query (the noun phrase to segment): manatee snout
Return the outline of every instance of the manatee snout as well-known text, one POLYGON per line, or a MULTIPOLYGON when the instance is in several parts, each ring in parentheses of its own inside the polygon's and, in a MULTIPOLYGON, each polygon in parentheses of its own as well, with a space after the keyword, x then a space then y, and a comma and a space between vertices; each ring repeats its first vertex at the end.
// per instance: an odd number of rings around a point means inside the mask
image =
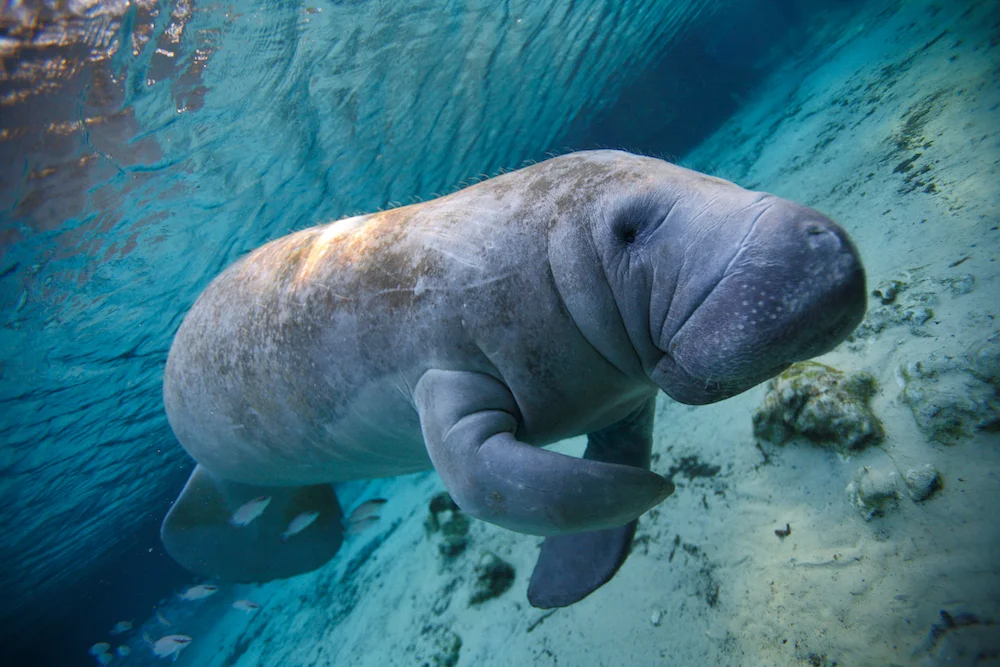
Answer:
POLYGON ((865 273, 858 252, 842 228, 821 213, 786 200, 773 198, 764 212, 759 214, 729 263, 721 279, 669 341, 662 341, 665 357, 655 371, 665 382, 664 390, 678 401, 695 404, 709 403, 738 394, 779 373, 792 363, 826 353, 847 337, 862 320, 866 309, 865 273))
POLYGON ((779 204, 769 209, 756 224, 731 269, 730 275, 747 283, 765 286, 758 290, 759 299, 751 304, 749 316, 738 294, 729 293, 730 305, 740 316, 755 323, 756 340, 763 346, 781 345, 773 352, 789 363, 806 359, 828 352, 850 334, 863 319, 866 308, 866 278, 858 252, 844 230, 829 218, 814 210, 785 200, 778 200, 779 204), (761 298, 773 308, 760 308, 761 298))

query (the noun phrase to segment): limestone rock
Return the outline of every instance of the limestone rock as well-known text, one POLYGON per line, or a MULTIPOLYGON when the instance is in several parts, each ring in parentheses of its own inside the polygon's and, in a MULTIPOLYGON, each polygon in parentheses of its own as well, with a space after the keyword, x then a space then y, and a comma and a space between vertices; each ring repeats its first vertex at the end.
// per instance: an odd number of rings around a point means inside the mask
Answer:
POLYGON ((884 429, 867 404, 877 391, 877 385, 873 376, 865 372, 848 374, 817 362, 799 362, 767 383, 767 394, 753 416, 754 437, 776 444, 782 444, 795 437, 802 436, 817 444, 828 446, 839 451, 855 450, 881 441, 884 437, 884 429))
POLYGON ((470 597, 470 604, 478 604, 498 596, 507 591, 512 586, 515 576, 515 570, 511 565, 490 552, 485 552, 481 558, 475 569, 475 578, 472 585, 472 591, 470 597))
POLYGON ((896 278, 883 281, 873 290, 872 295, 878 303, 866 315, 864 320, 850 337, 851 342, 873 337, 889 328, 904 325, 908 326, 912 335, 923 335, 922 326, 934 316, 932 308, 938 301, 935 292, 935 285, 928 278, 916 282, 908 273, 896 278))
POLYGON ((415 643, 407 647, 407 652, 413 654, 413 660, 407 660, 406 664, 420 665, 422 667, 454 667, 458 662, 462 645, 461 637, 445 625, 430 624, 423 627, 415 643))
POLYGON ((910 495, 915 502, 922 502, 931 496, 935 491, 941 487, 940 473, 932 464, 926 464, 918 468, 908 470, 904 475, 904 479, 910 495))
POLYGON ((864 320, 848 339, 850 345, 856 348, 863 339, 873 338, 888 328, 907 325, 911 334, 917 336, 928 336, 923 326, 934 317, 933 306, 938 304, 938 294, 946 291, 954 297, 969 293, 975 287, 975 278, 970 274, 961 274, 936 278, 927 277, 917 278, 908 271, 895 278, 882 281, 872 292, 875 304, 867 314, 864 320))
POLYGON ((977 431, 995 432, 1000 428, 1000 341, 995 335, 983 343, 975 346, 962 356, 952 357, 936 351, 923 360, 902 364, 897 371, 897 380, 903 385, 902 400, 911 410, 919 428, 931 439, 946 444, 953 444, 977 431))
POLYGON ((429 506, 429 514, 425 522, 425 531, 429 537, 434 534, 440 533, 441 538, 437 545, 442 556, 446 559, 452 559, 464 552, 468 543, 469 520, 446 491, 433 496, 429 506))
POLYGON ((899 492, 897 486, 897 475, 895 471, 877 469, 866 466, 859 469, 855 475, 853 481, 847 485, 846 491, 850 500, 860 511, 866 522, 877 516, 882 516, 898 507, 899 492))
POLYGON ((916 650, 915 655, 925 654, 917 664, 921 667, 936 667, 940 665, 978 665, 993 662, 988 658, 1000 655, 1000 634, 996 623, 991 619, 983 617, 971 612, 959 611, 950 612, 942 609, 939 613, 942 622, 933 624, 924 645, 916 650))

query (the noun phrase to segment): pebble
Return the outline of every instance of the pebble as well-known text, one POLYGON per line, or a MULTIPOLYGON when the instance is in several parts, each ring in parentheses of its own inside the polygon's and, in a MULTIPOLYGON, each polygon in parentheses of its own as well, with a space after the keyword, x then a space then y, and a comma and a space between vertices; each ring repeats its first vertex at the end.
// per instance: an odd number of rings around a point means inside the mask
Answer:
POLYGON ((920 467, 908 470, 904 475, 904 479, 911 497, 915 502, 922 502, 931 496, 935 491, 941 487, 940 473, 932 464, 926 464, 920 467))
POLYGON ((866 466, 858 469, 852 482, 847 486, 846 491, 852 503, 860 510, 863 517, 867 522, 878 516, 884 516, 887 512, 897 508, 899 494, 896 484, 897 473, 893 471, 883 470, 866 466))

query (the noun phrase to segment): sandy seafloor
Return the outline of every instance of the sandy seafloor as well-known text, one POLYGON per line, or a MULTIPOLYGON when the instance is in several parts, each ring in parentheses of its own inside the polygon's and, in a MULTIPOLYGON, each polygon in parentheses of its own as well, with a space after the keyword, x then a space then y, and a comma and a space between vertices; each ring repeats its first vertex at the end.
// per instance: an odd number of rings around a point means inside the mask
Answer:
MULTIPOLYGON (((203 602, 166 601, 160 610, 175 625, 138 627, 130 639, 134 654, 114 664, 146 664, 153 658, 139 636, 179 631, 195 638, 175 664, 215 666, 336 665, 842 665, 983 664, 1000 660, 1000 435, 972 427, 948 444, 933 440, 903 400, 903 366, 936 358, 957 360, 996 333, 1000 306, 997 255, 1000 238, 1000 58, 997 4, 985 1, 966 11, 912 1, 893 12, 856 16, 851 33, 833 33, 827 45, 779 71, 737 115, 681 163, 812 205, 839 221, 851 233, 866 263, 870 289, 897 277, 934 312, 929 321, 895 323, 840 347, 820 360, 844 371, 867 370, 880 386, 870 405, 887 432, 884 442, 847 456, 800 439, 778 446, 754 441, 751 417, 766 392, 763 386, 714 406, 688 407, 661 400, 656 430, 653 469, 663 474, 687 455, 720 470, 713 476, 675 475, 676 494, 641 518, 633 554, 611 582, 575 606, 553 611, 532 609, 525 592, 541 540, 473 520, 467 551, 446 565, 438 550, 439 537, 424 532, 430 497, 444 488, 435 473, 346 485, 338 490, 345 509, 370 496, 388 498, 380 524, 350 539, 335 560, 318 572, 261 586, 228 586, 203 602), (921 504, 910 499, 900 481, 899 506, 867 521, 845 490, 860 468, 897 476, 927 463, 939 470, 943 487, 921 504), (476 562, 490 551, 516 568, 515 584, 504 594, 476 606, 468 603, 476 562), (240 597, 264 605, 251 615, 229 608, 240 597), (782 540, 774 532, 788 523, 793 532, 782 540)), ((930 396, 945 402, 945 383, 963 393, 978 382, 959 367, 929 381, 930 396)), ((564 451, 581 452, 581 440, 558 447, 564 451)))

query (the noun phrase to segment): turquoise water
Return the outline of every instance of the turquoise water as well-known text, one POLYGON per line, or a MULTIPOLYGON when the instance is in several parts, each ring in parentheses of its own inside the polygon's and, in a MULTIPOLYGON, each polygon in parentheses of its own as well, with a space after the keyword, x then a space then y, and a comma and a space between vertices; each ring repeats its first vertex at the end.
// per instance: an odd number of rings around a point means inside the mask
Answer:
MULTIPOLYGON (((144 633, 167 632, 156 625, 152 609, 167 608, 174 626, 198 639, 230 622, 219 607, 178 607, 174 594, 199 581, 165 554, 157 531, 167 511, 194 467, 167 424, 162 397, 163 370, 173 336, 200 292, 224 269, 260 244, 329 220, 426 201, 492 175, 574 150, 611 147, 677 161, 752 188, 771 191, 825 210, 854 236, 869 269, 870 288, 896 270, 923 265, 921 245, 942 238, 885 218, 894 207, 909 224, 925 211, 894 204, 915 191, 955 213, 955 252, 939 262, 975 276, 974 306, 956 305, 962 347, 993 335, 995 306, 987 295, 996 275, 996 3, 931 4, 870 1, 832 4, 796 0, 124 2, 5 5, 0 23, 0 579, 5 643, 17 664, 94 664, 86 651, 120 620, 135 619, 134 629, 116 638, 132 650, 111 664, 154 664, 144 633), (884 83, 909 67, 964 67, 949 85, 921 91, 921 82, 884 83), (842 85, 852 93, 804 112, 791 91, 842 85), (831 179, 886 173, 887 180, 843 189, 855 199, 822 198, 837 185, 816 185, 825 172, 831 179), (843 168, 829 142, 869 154, 870 161, 843 168), (887 48, 871 62, 861 41, 867 35, 887 48), (940 99, 955 100, 935 135, 940 99)), ((254 629, 236 637, 217 630, 218 664, 353 664, 337 647, 340 639, 306 659, 292 649, 322 644, 350 614, 377 614, 353 601, 323 631, 289 631, 331 612, 320 599, 291 610, 286 601, 253 618, 254 629)), ((385 532, 367 533, 328 566, 344 582, 379 550, 402 557, 391 543, 407 526, 420 526, 433 493, 441 490, 433 474, 372 489, 357 483, 342 491, 351 501, 393 492, 420 500, 385 532)), ((976 405, 955 418, 987 424, 943 445, 916 409, 896 437, 921 449, 912 465, 940 457, 975 459, 962 442, 995 443, 995 375, 984 372, 986 389, 960 387, 955 391, 976 405)), ((890 385, 900 360, 875 345, 838 360, 890 385)), ((810 664, 810 650, 739 657, 727 647, 706 658, 719 664, 810 664)), ((919 629, 897 663, 915 662, 946 592, 911 615, 919 629)), ((614 652, 595 654, 593 664, 687 664, 652 647, 615 663, 614 652)), ((950 616, 962 628, 992 628, 996 610, 968 605, 950 616)), ((539 665, 560 653, 522 628, 503 643, 532 650, 539 665)), ((404 645, 428 634, 419 622, 394 625, 393 634, 374 639, 404 645)), ((487 613, 509 617, 529 614, 522 587, 504 594, 518 605, 487 613)), ((194 646, 183 651, 177 664, 217 664, 194 646)), ((486 664, 468 637, 457 664, 486 664)), ((419 664, 437 653, 399 652, 394 664, 419 664)), ((861 665, 844 629, 829 639, 861 665)), ((984 556, 985 593, 996 588, 996 565, 984 556)), ((995 530, 967 550, 984 555, 997 544, 995 530)), ((995 502, 995 478, 983 481, 977 503, 995 502)), ((673 466, 665 444, 653 449, 661 474, 673 466)), ((920 519, 926 532, 944 530, 948 516, 920 519)), ((816 649, 817 663, 838 664, 834 652, 816 649)), ((700 636, 709 631, 697 623, 677 633, 700 636)), ((607 605, 629 608, 619 592, 607 605)), ((516 575, 525 586, 531 563, 516 575)))

